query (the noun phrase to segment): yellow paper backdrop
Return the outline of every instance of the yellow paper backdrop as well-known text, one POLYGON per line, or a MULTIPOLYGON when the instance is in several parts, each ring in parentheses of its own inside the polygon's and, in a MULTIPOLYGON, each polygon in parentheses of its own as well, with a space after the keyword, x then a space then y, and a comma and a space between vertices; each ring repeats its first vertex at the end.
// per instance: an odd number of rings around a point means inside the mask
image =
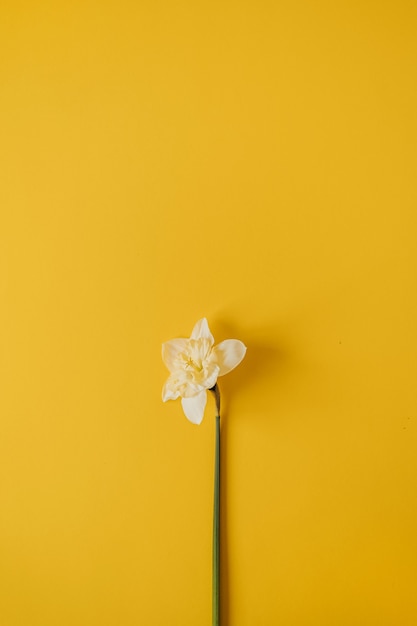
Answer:
POLYGON ((417 254, 416 237, 417 53, 417 6, 410 1, 227 2, 93 1, 59 2, 3 0, 0 12, 0 626, 209 626, 211 622, 211 534, 214 426, 212 400, 200 428, 186 421, 179 402, 162 404, 160 395, 166 372, 160 358, 160 342, 188 334, 199 317, 207 316, 217 341, 238 337, 249 346, 245 362, 221 382, 224 405, 222 474, 222 626, 414 626, 417 622, 416 492, 417 254))

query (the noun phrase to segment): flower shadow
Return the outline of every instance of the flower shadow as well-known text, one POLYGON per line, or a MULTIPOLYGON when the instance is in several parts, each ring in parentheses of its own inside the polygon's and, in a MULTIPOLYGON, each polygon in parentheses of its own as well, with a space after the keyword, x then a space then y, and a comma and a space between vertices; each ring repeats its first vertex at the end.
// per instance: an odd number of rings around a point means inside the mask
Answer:
MULTIPOLYGON (((284 377, 284 370, 288 362, 287 354, 282 346, 260 343, 253 343, 249 343, 247 353, 240 369, 232 372, 225 377, 219 379, 219 384, 223 392, 224 402, 224 406, 223 415, 230 412, 235 398, 255 392, 260 382, 262 382, 262 387, 266 384, 276 384, 276 382, 284 377)), ((259 407, 262 402, 262 394, 258 394, 257 403, 259 407)))
POLYGON ((294 365, 293 359, 294 347, 288 343, 288 335, 284 335, 283 329, 278 330, 278 323, 265 327, 245 330, 223 321, 212 324, 217 344, 224 339, 237 338, 243 341, 248 348, 243 362, 234 370, 225 376, 219 378, 218 382, 222 395, 222 417, 226 417, 230 413, 235 398, 255 393, 257 397, 257 405, 262 406, 262 394, 255 392, 261 382, 263 387, 267 384, 275 387, 280 385, 291 372, 294 365))

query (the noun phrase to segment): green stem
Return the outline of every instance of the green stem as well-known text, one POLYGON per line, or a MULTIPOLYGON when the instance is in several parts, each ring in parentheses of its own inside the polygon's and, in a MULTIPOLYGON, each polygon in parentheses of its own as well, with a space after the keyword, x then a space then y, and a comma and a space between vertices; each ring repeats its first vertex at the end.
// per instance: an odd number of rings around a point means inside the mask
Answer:
POLYGON ((215 420, 216 424, 215 451, 214 486, 213 532, 213 538, 212 589, 212 622, 213 626, 219 626, 220 622, 220 396, 217 384, 212 390, 215 395, 216 401, 216 416, 215 420))

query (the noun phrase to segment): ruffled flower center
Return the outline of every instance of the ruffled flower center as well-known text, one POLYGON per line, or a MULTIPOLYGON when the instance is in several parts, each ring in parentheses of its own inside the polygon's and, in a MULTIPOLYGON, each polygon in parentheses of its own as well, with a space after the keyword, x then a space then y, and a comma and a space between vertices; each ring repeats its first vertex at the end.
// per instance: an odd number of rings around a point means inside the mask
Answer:
POLYGON ((172 390, 178 392, 184 397, 190 397, 196 395, 204 389, 208 389, 215 384, 219 370, 215 354, 212 350, 212 341, 208 338, 205 337, 197 339, 190 339, 182 351, 178 352, 175 359, 174 366, 174 370, 169 379, 168 384, 172 390))

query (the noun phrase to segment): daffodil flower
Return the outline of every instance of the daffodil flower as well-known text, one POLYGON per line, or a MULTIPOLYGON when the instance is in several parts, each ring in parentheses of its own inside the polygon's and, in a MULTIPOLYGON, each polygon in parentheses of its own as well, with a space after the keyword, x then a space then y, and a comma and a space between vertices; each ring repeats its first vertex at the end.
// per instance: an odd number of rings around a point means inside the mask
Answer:
POLYGON ((213 521, 212 618, 212 626, 220 626, 220 394, 217 382, 217 378, 226 374, 236 367, 244 358, 246 351, 246 347, 241 341, 232 339, 226 340, 215 346, 213 337, 209 329, 207 321, 204 317, 196 323, 189 339, 182 338, 170 340, 162 345, 162 358, 169 371, 170 375, 163 388, 162 396, 163 402, 181 397, 183 410, 187 418, 194 424, 200 424, 203 418, 208 389, 214 393, 216 404, 216 414, 215 425, 216 431, 215 450, 214 501, 213 521))
POLYGON ((181 397, 182 406, 186 417, 194 424, 201 424, 207 400, 207 390, 214 389, 218 377, 226 374, 236 367, 244 358, 246 351, 246 346, 239 340, 231 339, 223 341, 217 345, 214 345, 214 339, 210 331, 207 320, 203 318, 196 323, 189 339, 181 338, 171 340, 162 344, 162 358, 169 371, 170 375, 163 388, 162 396, 163 402, 181 397))

